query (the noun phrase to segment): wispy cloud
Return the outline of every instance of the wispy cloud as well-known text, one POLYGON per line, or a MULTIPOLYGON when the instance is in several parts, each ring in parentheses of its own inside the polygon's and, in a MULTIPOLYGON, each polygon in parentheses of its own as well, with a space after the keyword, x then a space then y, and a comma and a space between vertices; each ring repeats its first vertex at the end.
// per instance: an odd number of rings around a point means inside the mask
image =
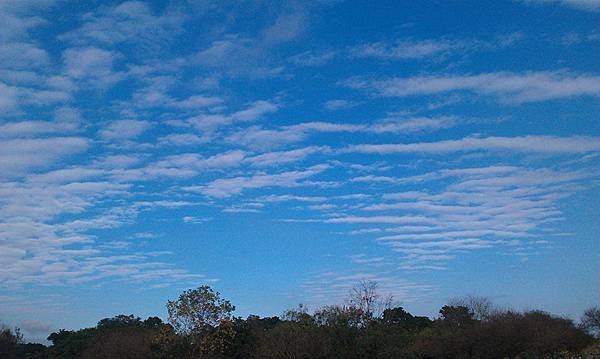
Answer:
POLYGON ((592 75, 580 74, 571 74, 563 72, 539 72, 521 73, 498 72, 473 75, 424 76, 378 80, 363 80, 359 79, 349 80, 345 84, 352 88, 372 90, 378 95, 388 97, 398 97, 432 95, 461 91, 474 93, 480 95, 492 96, 503 102, 516 104, 574 97, 579 96, 598 96, 600 92, 600 77, 592 75))
POLYGON ((184 190, 193 191, 198 191, 203 194, 212 197, 223 198, 238 194, 245 190, 252 189, 270 187, 295 187, 301 185, 301 180, 311 177, 320 173, 329 167, 326 165, 316 165, 302 171, 292 171, 273 174, 259 174, 248 177, 237 177, 220 179, 210 182, 206 186, 194 187, 185 187, 184 190))
POLYGON ((254 156, 247 159, 253 166, 261 167, 287 164, 304 160, 307 156, 318 153, 325 154, 329 153, 331 150, 327 147, 311 146, 309 147, 286 151, 269 152, 254 156))
POLYGON ((117 120, 109 123, 107 127, 101 130, 99 134, 102 138, 109 140, 122 140, 129 139, 137 137, 150 127, 150 123, 148 121, 136 120, 117 120))
POLYGON ((78 28, 61 35, 59 39, 75 44, 84 44, 93 43, 105 45, 114 45, 126 42, 132 44, 137 45, 143 49, 154 49, 158 44, 163 44, 176 33, 180 31, 186 15, 180 12, 168 12, 158 15, 154 15, 152 10, 148 4, 138 1, 125 1, 115 6, 107 7, 102 7, 96 11, 88 13, 81 17, 82 25, 78 28))
POLYGON ((365 44, 354 47, 350 51, 351 56, 368 58, 391 59, 397 60, 404 59, 419 59, 428 58, 436 56, 440 56, 451 51, 456 51, 460 49, 464 49, 468 44, 466 42, 445 40, 424 40, 422 41, 401 41, 391 44, 380 42, 365 44))
POLYGON ((114 52, 94 47, 84 47, 82 48, 71 48, 64 50, 63 57, 66 75, 76 80, 81 81, 96 87, 102 88, 106 88, 123 79, 125 74, 114 69, 114 64, 118 54, 114 52))
POLYGON ((457 140, 448 140, 433 142, 398 144, 363 144, 350 146, 342 151, 347 152, 353 152, 379 154, 403 153, 420 154, 440 154, 456 152, 481 151, 507 151, 519 153, 564 154, 584 153, 600 151, 600 139, 592 137, 579 136, 567 137, 541 136, 524 136, 522 137, 486 137, 482 138, 470 137, 457 140))
POLYGON ((401 267, 409 270, 444 269, 445 263, 466 251, 483 250, 501 246, 514 248, 519 253, 535 252, 531 249, 548 242, 539 240, 560 233, 553 233, 550 226, 565 217, 557 204, 574 193, 590 180, 600 175, 598 171, 555 170, 544 168, 532 169, 510 166, 491 166, 444 170, 406 178, 398 178, 394 185, 416 181, 422 184, 429 182, 446 183, 445 188, 435 193, 413 191, 384 193, 379 201, 360 207, 361 211, 370 215, 351 214, 318 220, 327 223, 341 223, 354 226, 365 226, 350 233, 376 237, 379 242, 404 255, 401 267))
POLYGON ((344 109, 349 109, 356 106, 358 104, 356 103, 351 101, 339 99, 334 99, 336 100, 330 100, 325 102, 323 105, 325 109, 332 111, 344 109))
POLYGON ((342 304, 346 303, 355 287, 362 281, 369 281, 377 283, 377 292, 380 296, 380 299, 390 298, 395 302, 407 303, 425 299, 436 293, 438 288, 432 285, 412 282, 393 272, 378 272, 366 271, 340 272, 323 272, 305 280, 301 287, 305 293, 303 296, 307 303, 315 308, 324 305, 330 305, 331 303, 342 304))
POLYGON ((258 126, 253 126, 238 130, 226 137, 227 142, 240 144, 255 149, 267 149, 304 141, 312 134, 327 133, 350 133, 383 134, 388 133, 397 134, 434 131, 452 127, 464 121, 450 116, 440 117, 401 117, 391 116, 368 124, 338 123, 326 122, 306 122, 274 129, 268 129, 258 126))
POLYGON ((17 174, 22 171, 50 167, 59 160, 74 154, 83 152, 89 148, 89 139, 78 137, 50 137, 48 138, 14 139, 2 140, 0 143, 0 167, 3 177, 13 174, 17 174))
POLYGON ((526 3, 530 3, 535 4, 535 3, 544 4, 559 4, 580 9, 585 10, 589 10, 596 11, 600 9, 600 1, 596 0, 522 0, 526 3))

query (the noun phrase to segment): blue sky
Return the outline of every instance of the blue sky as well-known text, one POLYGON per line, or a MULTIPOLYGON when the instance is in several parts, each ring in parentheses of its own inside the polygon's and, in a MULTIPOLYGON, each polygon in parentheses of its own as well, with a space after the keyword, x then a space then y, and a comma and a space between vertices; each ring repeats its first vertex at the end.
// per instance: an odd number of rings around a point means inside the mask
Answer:
POLYGON ((433 316, 449 298, 474 293, 520 309, 539 308, 575 318, 587 307, 598 303, 600 144, 599 2, 595 0, 450 2, 446 1, 317 1, 313 2, 209 1, 136 2, 0 1, 0 242, 0 320, 22 327, 28 339, 42 339, 52 330, 93 325, 98 319, 122 313, 165 316, 164 304, 185 289, 209 283, 237 306, 237 315, 276 315, 300 302, 312 307, 341 301, 359 280, 377 280, 380 290, 413 313, 433 316))

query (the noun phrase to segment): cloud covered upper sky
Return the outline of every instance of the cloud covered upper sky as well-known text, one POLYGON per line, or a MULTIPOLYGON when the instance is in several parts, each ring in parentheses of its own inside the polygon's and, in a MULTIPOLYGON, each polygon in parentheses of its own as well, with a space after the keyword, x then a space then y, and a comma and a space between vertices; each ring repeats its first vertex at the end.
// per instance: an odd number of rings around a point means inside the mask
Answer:
POLYGON ((0 250, 0 320, 23 328, 28 339, 43 340, 49 331, 93 324, 98 318, 119 314, 164 315, 164 303, 184 289, 209 283, 238 305, 239 314, 275 314, 302 301, 312 307, 342 300, 352 285, 361 280, 377 280, 381 290, 415 313, 433 315, 449 296, 483 294, 501 303, 544 309, 573 316, 597 302, 600 129, 598 120, 600 89, 600 34, 597 27, 600 6, 597 1, 500 1, 480 7, 479 3, 401 2, 273 2, 187 1, 149 2, 0 1, 0 250))

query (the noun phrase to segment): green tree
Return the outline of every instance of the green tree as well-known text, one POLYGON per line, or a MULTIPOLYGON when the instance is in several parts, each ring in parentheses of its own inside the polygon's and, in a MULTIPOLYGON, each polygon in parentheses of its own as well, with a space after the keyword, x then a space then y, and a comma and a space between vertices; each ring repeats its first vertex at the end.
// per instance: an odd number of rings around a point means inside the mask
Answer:
POLYGON ((440 311, 439 310, 441 322, 445 325, 452 327, 456 327, 461 328, 472 324, 475 322, 474 315, 466 306, 453 306, 447 305, 442 307, 440 311))
POLYGON ((313 324, 293 322, 289 321, 282 321, 277 324, 262 337, 256 355, 259 358, 288 359, 328 358, 330 353, 331 344, 328 336, 323 333, 320 328, 313 324))
POLYGON ((167 306, 169 321, 178 333, 185 335, 198 334, 216 327, 223 321, 232 319, 232 313, 236 308, 229 301, 220 297, 220 293, 214 291, 208 286, 204 285, 196 289, 184 291, 176 301, 168 301, 167 306))
POLYGON ((236 334, 232 313, 236 308, 228 300, 221 298, 220 293, 205 285, 196 289, 184 291, 176 301, 168 301, 167 305, 169 320, 175 331, 184 341, 177 341, 177 345, 184 353, 180 356, 198 358, 214 358, 221 357, 233 345, 236 334))
POLYGON ((432 322, 428 317, 418 316, 414 316, 410 313, 406 311, 403 307, 398 307, 394 308, 391 308, 384 310, 382 320, 383 324, 394 327, 400 328, 408 331, 421 330, 426 327, 430 326, 432 322))
POLYGON ((475 320, 486 320, 494 314, 498 310, 490 299, 485 297, 471 295, 467 295, 469 296, 451 299, 449 305, 455 307, 466 307, 475 320))

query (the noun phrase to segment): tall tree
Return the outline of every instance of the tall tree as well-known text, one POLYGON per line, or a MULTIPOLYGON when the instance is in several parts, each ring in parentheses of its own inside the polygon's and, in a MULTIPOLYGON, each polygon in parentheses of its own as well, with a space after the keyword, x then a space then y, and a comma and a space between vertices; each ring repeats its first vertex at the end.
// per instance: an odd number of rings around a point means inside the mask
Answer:
POLYGON ((22 336, 19 329, 16 327, 14 331, 0 323, 0 358, 6 358, 8 359, 17 357, 18 349, 19 346, 22 342, 22 336))
POLYGON ((600 306, 596 306, 588 309, 584 312, 581 322, 582 327, 591 334, 597 337, 600 337, 600 306))
POLYGON ((215 328, 224 320, 231 320, 235 306, 228 301, 220 297, 220 293, 215 291, 208 286, 204 285, 196 289, 184 291, 176 301, 168 301, 167 305, 169 321, 178 333, 186 335, 200 333, 208 329, 215 328))

